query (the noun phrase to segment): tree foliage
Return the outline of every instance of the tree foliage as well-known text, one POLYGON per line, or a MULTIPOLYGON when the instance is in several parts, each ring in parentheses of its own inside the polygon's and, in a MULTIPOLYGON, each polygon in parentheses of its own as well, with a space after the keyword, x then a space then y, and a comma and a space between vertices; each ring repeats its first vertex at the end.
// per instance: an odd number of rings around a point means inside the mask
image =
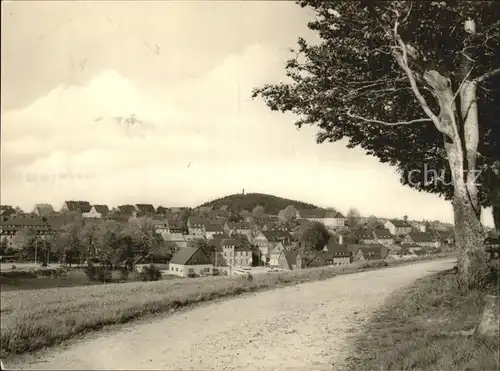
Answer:
POLYGON ((252 215, 256 217, 260 217, 260 216, 264 215, 265 211, 265 210, 264 206, 260 205, 258 205, 254 207, 252 211, 252 215))
POLYGON ((351 208, 346 215, 346 221, 347 225, 351 228, 355 228, 359 226, 361 221, 361 217, 360 213, 357 209, 353 208, 351 208))
POLYGON ((285 208, 284 208, 282 213, 281 216, 287 220, 290 220, 296 218, 296 216, 298 213, 298 212, 297 208, 293 205, 289 205, 285 208))
POLYGON ((335 142, 347 138, 349 148, 359 147, 382 162, 395 166, 401 175, 402 183, 418 190, 440 194, 450 200, 453 196, 453 189, 442 132, 438 131, 424 111, 410 84, 408 77, 394 56, 393 36, 392 29, 397 26, 397 31, 406 45, 411 66, 422 95, 433 112, 439 111, 439 103, 424 81, 425 72, 434 69, 448 77, 455 91, 459 89, 466 74, 468 79, 482 79, 477 94, 479 117, 479 143, 477 165, 481 172, 479 178, 480 188, 479 196, 482 206, 489 206, 491 202, 488 195, 499 178, 491 177, 494 162, 500 159, 500 95, 498 75, 493 74, 500 66, 500 7, 498 1, 353 1, 335 0, 327 1, 308 0, 299 2, 301 6, 314 10, 316 18, 308 24, 310 29, 316 31, 322 40, 317 44, 311 44, 301 37, 285 70, 290 81, 255 89, 253 96, 261 96, 272 110, 295 113, 298 117, 296 126, 311 125, 319 127, 318 142, 335 142), (464 53, 473 53, 475 62, 470 72, 461 70, 464 53), (469 35, 462 25, 469 19, 475 19, 477 26, 476 35, 469 35), (424 165, 435 172, 424 173, 424 165))
POLYGON ((318 250, 322 250, 328 243, 331 237, 331 235, 323 223, 317 222, 313 222, 304 225, 299 228, 298 235, 298 239, 300 243, 303 247, 307 249, 318 250))
POLYGON ((199 206, 211 206, 218 208, 223 205, 227 205, 229 209, 239 213, 243 210, 253 210, 255 207, 260 206, 264 207, 266 212, 273 215, 277 215, 284 208, 289 205, 293 205, 299 209, 318 209, 318 207, 314 205, 300 201, 296 201, 276 196, 258 193, 249 193, 245 194, 237 194, 231 195, 211 201, 199 206))
POLYGON ((366 228, 371 229, 383 229, 385 228, 383 224, 383 223, 380 222, 376 216, 372 215, 371 215, 366 219, 365 224, 366 228))

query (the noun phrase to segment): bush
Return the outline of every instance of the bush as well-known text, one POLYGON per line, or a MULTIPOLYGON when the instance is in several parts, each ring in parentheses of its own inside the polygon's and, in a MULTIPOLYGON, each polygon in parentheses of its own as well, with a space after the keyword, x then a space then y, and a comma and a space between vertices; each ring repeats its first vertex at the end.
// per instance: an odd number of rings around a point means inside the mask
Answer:
POLYGON ((200 277, 199 276, 199 275, 193 272, 192 273, 188 273, 187 277, 192 278, 200 277))
POLYGON ((112 281, 126 281, 129 277, 129 272, 128 270, 123 268, 118 268, 120 269, 113 270, 111 273, 111 277, 112 281))
POLYGON ((34 272, 37 278, 46 277, 52 278, 55 277, 61 277, 65 275, 66 275, 67 271, 63 268, 57 268, 55 269, 51 269, 35 270, 34 272))
POLYGON ((1 277, 9 278, 13 278, 17 279, 22 278, 36 278, 36 276, 35 271, 31 270, 13 270, 9 271, 1 271, 0 274, 1 277))
POLYGON ((386 261, 382 260, 378 260, 374 261, 368 261, 363 263, 360 267, 362 269, 378 268, 383 267, 387 267, 388 265, 388 263, 386 261))
POLYGON ((112 279, 112 272, 109 268, 108 266, 103 265, 99 265, 95 266, 90 264, 85 268, 85 272, 89 280, 93 281, 110 282, 112 279))
POLYGON ((141 273, 140 272, 140 277, 142 281, 157 281, 161 279, 162 275, 161 271, 155 266, 155 265, 151 264, 148 266, 144 266, 141 273))

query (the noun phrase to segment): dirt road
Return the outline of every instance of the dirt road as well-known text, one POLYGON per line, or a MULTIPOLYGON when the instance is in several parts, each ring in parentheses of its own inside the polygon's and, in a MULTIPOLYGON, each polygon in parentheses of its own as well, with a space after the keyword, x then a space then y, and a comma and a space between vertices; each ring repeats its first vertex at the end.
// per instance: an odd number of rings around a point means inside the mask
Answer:
POLYGON ((427 274, 452 267, 455 260, 450 259, 416 264, 335 277, 329 280, 304 284, 248 295, 230 300, 208 304, 165 318, 124 326, 114 332, 106 332, 76 341, 65 348, 52 349, 20 364, 12 365, 17 369, 87 369, 91 370, 104 369, 247 370, 336 370, 340 368, 349 351, 348 337, 358 330, 371 314, 390 294, 427 274))

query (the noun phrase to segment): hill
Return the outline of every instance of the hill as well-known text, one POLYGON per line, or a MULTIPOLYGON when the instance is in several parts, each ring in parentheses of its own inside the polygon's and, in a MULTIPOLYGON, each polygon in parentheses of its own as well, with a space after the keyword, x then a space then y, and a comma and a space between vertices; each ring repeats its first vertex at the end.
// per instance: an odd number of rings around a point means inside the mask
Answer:
POLYGON ((312 204, 288 199, 266 194, 256 193, 249 193, 247 194, 234 194, 202 204, 200 207, 204 207, 211 206, 215 208, 218 208, 224 205, 228 205, 228 208, 236 212, 239 212, 243 210, 252 211, 255 207, 259 205, 264 207, 266 213, 276 215, 287 206, 292 205, 299 210, 304 209, 322 209, 312 204))

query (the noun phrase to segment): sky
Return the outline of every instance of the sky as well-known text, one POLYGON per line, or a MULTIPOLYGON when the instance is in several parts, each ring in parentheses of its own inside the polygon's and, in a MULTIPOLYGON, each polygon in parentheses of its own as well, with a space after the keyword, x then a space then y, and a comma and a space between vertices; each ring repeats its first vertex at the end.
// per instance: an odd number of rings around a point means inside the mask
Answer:
MULTIPOLYGON (((294 116, 270 111, 261 100, 251 100, 252 88, 286 80, 284 65, 299 36, 314 41, 315 35, 306 27, 313 14, 291 2, 266 1, 100 2, 4 2, 2 6, 1 89, 2 96, 1 155, 1 202, 29 210, 37 203, 48 202, 58 209, 65 200, 82 200, 111 206, 133 203, 149 203, 166 206, 196 206, 204 202, 240 191, 265 193, 335 208, 344 213, 356 207, 363 215, 453 221, 452 205, 434 195, 424 194, 402 186, 394 169, 356 149, 346 149, 345 142, 316 144, 314 127, 296 129, 294 116), (144 123, 127 128, 114 122, 112 117, 128 117, 134 115, 144 123)), ((483 221, 492 225, 488 212, 483 221)))

